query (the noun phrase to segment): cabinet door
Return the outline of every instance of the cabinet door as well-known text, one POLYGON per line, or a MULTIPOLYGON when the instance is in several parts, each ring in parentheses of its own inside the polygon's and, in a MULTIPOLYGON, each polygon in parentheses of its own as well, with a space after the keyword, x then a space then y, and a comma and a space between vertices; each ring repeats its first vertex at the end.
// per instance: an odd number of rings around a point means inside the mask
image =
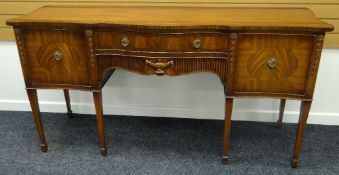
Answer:
POLYGON ((311 61, 315 38, 314 35, 275 34, 274 34, 239 34, 238 53, 236 61, 235 86, 235 93, 242 94, 275 94, 304 95, 307 82, 309 69, 311 61))
POLYGON ((82 31, 62 30, 44 30, 33 29, 24 31, 24 40, 26 53, 29 64, 29 69, 30 73, 29 76, 30 84, 37 86, 44 84, 64 86, 75 85, 86 86, 90 85, 88 69, 88 61, 84 37, 82 31))

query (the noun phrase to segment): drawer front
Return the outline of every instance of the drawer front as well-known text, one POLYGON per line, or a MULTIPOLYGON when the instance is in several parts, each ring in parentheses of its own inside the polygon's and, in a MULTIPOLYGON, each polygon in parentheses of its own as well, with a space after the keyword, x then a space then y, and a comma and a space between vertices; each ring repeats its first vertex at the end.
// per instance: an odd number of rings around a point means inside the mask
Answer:
POLYGON ((161 33, 157 34, 145 33, 129 33, 109 32, 104 31, 100 32, 96 32, 95 37, 95 44, 97 49, 110 49, 129 50, 142 51, 165 52, 224 52, 227 47, 227 35, 219 33, 195 33, 179 34, 171 33, 173 34, 161 33))
POLYGON ((163 53, 155 53, 151 54, 147 53, 142 54, 142 53, 135 54, 128 51, 113 51, 107 52, 97 53, 97 59, 99 74, 100 79, 103 79, 105 75, 109 70, 117 68, 126 70, 134 72, 141 74, 150 75, 154 74, 159 76, 166 75, 173 76, 192 73, 195 72, 212 72, 218 74, 222 81, 226 75, 227 70, 224 69, 227 68, 227 55, 223 54, 205 54, 204 56, 200 56, 200 54, 189 53, 181 54, 173 54, 169 56, 163 53))
POLYGON ((75 85, 89 85, 88 61, 85 44, 83 36, 83 32, 79 31, 55 30, 27 30, 24 34, 24 40, 27 57, 29 62, 30 70, 29 78, 32 85, 47 84, 51 84, 66 85, 70 84, 75 85))
POLYGON ((255 34, 239 34, 238 54, 236 62, 235 83, 235 91, 237 92, 286 94, 299 95, 304 95, 308 77, 308 72, 310 65, 314 44, 315 36, 311 35, 294 35, 255 34))

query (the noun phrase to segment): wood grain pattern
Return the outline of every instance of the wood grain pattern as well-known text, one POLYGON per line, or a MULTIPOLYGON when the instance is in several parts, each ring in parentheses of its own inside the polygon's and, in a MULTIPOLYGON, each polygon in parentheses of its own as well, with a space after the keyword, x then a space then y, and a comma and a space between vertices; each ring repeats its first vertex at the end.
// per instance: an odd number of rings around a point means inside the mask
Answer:
POLYGON ((283 29, 287 31, 312 31, 314 32, 333 31, 333 26, 319 20, 309 9, 303 8, 278 8, 274 9, 266 8, 206 8, 192 7, 188 8, 162 7, 160 11, 158 7, 154 7, 144 6, 143 8, 133 7, 95 7, 85 6, 81 7, 63 6, 45 6, 26 15, 11 19, 6 22, 9 25, 29 26, 33 24, 36 26, 40 25, 45 26, 76 26, 93 25, 105 27, 109 27, 124 25, 128 25, 132 28, 141 28, 145 29, 149 28, 180 29, 190 28, 199 29, 216 29, 239 30, 279 30, 283 29), (192 13, 196 16, 192 18, 192 13), (247 23, 251 23, 250 27, 247 23))
POLYGON ((28 89, 26 90, 31 107, 33 115, 34 120, 38 134, 40 142, 40 148, 42 152, 46 152, 48 151, 48 147, 46 142, 45 140, 45 136, 42 122, 41 117, 40 109, 39 108, 37 90, 35 89, 28 89))
POLYGON ((238 51, 239 53, 237 59, 235 81, 235 93, 239 95, 246 92, 262 94, 262 93, 285 94, 291 94, 304 95, 308 77, 309 64, 311 66, 311 60, 313 45, 315 39, 315 35, 288 35, 266 34, 241 34, 239 40, 238 51), (277 67, 272 69, 268 67, 268 60, 273 58, 277 60, 277 67))
POLYGON ((152 58, 135 56, 115 55, 101 55, 97 56, 99 73, 99 77, 104 78, 103 76, 104 72, 116 68, 118 68, 134 72, 141 74, 148 75, 156 74, 156 69, 150 66, 147 66, 146 62, 149 61, 155 63, 159 62, 164 64, 173 61, 173 65, 167 67, 163 69, 164 73, 159 75, 163 75, 176 76, 196 72, 211 72, 217 74, 223 84, 226 84, 226 72, 227 62, 226 57, 222 57, 222 55, 219 57, 198 57, 200 56, 192 57, 160 57, 160 56, 152 58))
POLYGON ((223 151, 223 155, 222 159, 224 164, 228 164, 229 160, 228 154, 229 152, 230 132, 231 134, 231 119, 233 107, 233 98, 225 98, 225 112, 224 129, 224 142, 223 151))
POLYGON ((29 75, 30 84, 38 85, 42 83, 72 85, 80 85, 85 87, 90 85, 89 80, 89 75, 87 66, 88 62, 82 31, 54 30, 25 30, 24 40, 25 42, 25 48, 28 50, 26 58, 29 62, 30 71, 29 75), (53 54, 57 51, 61 52, 63 58, 60 60, 56 60, 53 54))
POLYGON ((95 53, 94 36, 93 31, 89 29, 86 29, 85 32, 85 40, 87 51, 88 56, 89 54, 89 61, 88 63, 89 71, 91 86, 93 90, 100 90, 99 83, 100 80, 98 75, 97 62, 95 53))
POLYGON ((121 32, 117 32, 108 31, 104 32, 95 32, 95 44, 98 49, 118 49, 122 50, 143 51, 171 52, 221 52, 225 52, 225 48, 227 48, 228 35, 221 33, 198 33, 200 32, 192 33, 153 33, 143 33, 121 32), (198 48, 194 48, 193 42, 195 39, 199 39, 202 45, 198 48), (129 40, 129 44, 124 47, 120 41, 125 37, 129 40))
POLYGON ((168 7, 164 8, 154 7, 141 8, 131 7, 118 8, 114 7, 91 8, 87 7, 45 7, 31 14, 8 21, 8 24, 14 25, 14 31, 27 90, 39 135, 42 151, 48 151, 44 138, 37 98, 36 89, 41 88, 64 88, 66 104, 69 112, 71 109, 68 89, 92 91, 96 112, 100 152, 104 157, 107 153, 104 129, 102 95, 102 88, 114 70, 118 68, 146 75, 163 75, 176 76, 189 73, 206 71, 214 73, 219 77, 224 87, 226 103, 223 158, 224 163, 228 163, 229 141, 231 126, 231 116, 234 98, 243 96, 250 97, 258 97, 281 98, 280 115, 281 121, 286 98, 301 99, 302 103, 295 146, 291 166, 295 168, 298 164, 304 130, 312 99, 323 45, 325 32, 334 29, 329 25, 322 22, 309 11, 304 9, 290 9, 286 11, 282 9, 245 8, 180 8, 168 7), (187 14, 199 14, 194 18, 186 18, 187 14), (112 15, 111 10, 115 10, 116 15, 112 15))
MULTIPOLYGON (((331 19, 335 18, 337 19, 339 15, 335 12, 338 10, 338 3, 330 3, 312 4, 311 2, 302 4, 294 3, 281 3, 287 0, 277 1, 274 3, 238 3, 235 0, 234 3, 223 3, 207 2, 205 3, 201 2, 189 3, 182 1, 182 3, 155 2, 151 3, 139 2, 80 2, 76 2, 65 0, 65 2, 57 2, 53 1, 49 2, 33 1, 16 1, 10 2, 6 1, 1 3, 1 14, 10 14, 14 15, 23 14, 27 14, 40 7, 48 5, 70 5, 77 6, 81 5, 90 6, 112 6, 129 7, 133 6, 140 7, 147 5, 147 6, 166 7, 170 6, 177 7, 239 7, 249 7, 254 8, 258 7, 275 8, 308 8, 312 10, 319 18, 327 18, 331 19)), ((328 0, 324 0, 325 3, 328 0)))
MULTIPOLYGON (((144 5, 152 6, 168 6, 191 7, 193 6, 198 7, 284 7, 288 8, 295 7, 305 7, 309 8, 314 12, 316 16, 333 25, 337 28, 339 28, 339 16, 337 12, 339 9, 339 4, 337 0, 283 0, 279 1, 273 0, 237 0, 239 1, 231 0, 215 0, 211 1, 207 0, 199 0, 195 1, 191 0, 184 0, 180 1, 176 0, 133 0, 128 2, 119 0, 97 0, 93 1, 85 0, 77 0, 73 1, 63 0, 37 0, 35 1, 1 0, 0 11, 0 23, 5 24, 5 20, 10 19, 9 15, 14 16, 22 14, 26 14, 44 5, 84 5, 94 6, 98 5, 105 6, 146 6, 144 5)), ((332 34, 328 36, 324 43, 324 47, 329 48, 335 48, 339 46, 339 34, 336 29, 332 34)), ((0 40, 12 40, 15 38, 6 26, 0 27, 0 40)))
POLYGON ((296 137, 295 141, 295 145, 292 158, 291 161, 291 167, 293 168, 297 168, 299 165, 299 156, 300 156, 302 140, 304 135, 304 130, 305 130, 309 112, 310 111, 311 103, 313 102, 309 101, 302 101, 301 103, 299 120, 298 125, 296 137))
POLYGON ((233 83, 228 83, 226 84, 226 88, 225 95, 229 96, 233 96, 234 94, 234 82, 233 84, 235 77, 235 68, 237 56, 238 43, 239 35, 236 33, 232 33, 230 36, 228 52, 229 53, 229 57, 227 67, 227 82, 231 82, 233 83))
POLYGON ((313 94, 317 77, 318 70, 320 62, 321 55, 324 41, 324 35, 317 35, 315 40, 314 41, 313 46, 313 50, 311 60, 312 58, 310 67, 309 74, 306 86, 305 95, 306 96, 310 99, 314 98, 313 97, 313 94))
POLYGON ((16 40, 16 42, 18 50, 21 66, 25 83, 25 86, 28 87, 32 84, 30 84, 29 73, 29 67, 26 60, 26 55, 25 50, 26 52, 24 45, 23 34, 22 30, 18 28, 13 28, 16 40))
POLYGON ((96 114, 97 124, 99 140, 99 144, 100 152, 102 156, 106 156, 107 154, 107 150, 105 140, 105 133, 104 128, 103 113, 102 96, 102 92, 93 92, 93 99, 95 106, 96 114))

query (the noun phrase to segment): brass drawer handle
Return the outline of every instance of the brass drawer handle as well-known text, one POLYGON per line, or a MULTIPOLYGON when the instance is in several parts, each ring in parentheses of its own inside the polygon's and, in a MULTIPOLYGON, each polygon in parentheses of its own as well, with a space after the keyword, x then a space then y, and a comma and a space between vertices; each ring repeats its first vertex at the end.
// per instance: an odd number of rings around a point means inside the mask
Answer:
POLYGON ((62 52, 58 50, 54 52, 54 59, 58 61, 62 59, 63 57, 62 52))
POLYGON ((272 58, 268 60, 267 65, 270 69, 273 69, 277 67, 277 62, 276 58, 272 58))
POLYGON ((160 62, 162 60, 158 59, 158 62, 154 63, 148 60, 146 60, 146 69, 148 65, 156 69, 155 72, 155 74, 160 76, 163 75, 164 75, 165 71, 164 73, 164 69, 170 66, 172 66, 173 69, 174 65, 174 61, 170 61, 166 63, 160 62))
POLYGON ((127 47, 129 44, 129 38, 128 40, 127 36, 124 36, 121 41, 121 45, 124 47, 127 47))
POLYGON ((201 40, 199 39, 195 39, 193 42, 194 49, 195 48, 197 49, 200 48, 201 44, 201 40))

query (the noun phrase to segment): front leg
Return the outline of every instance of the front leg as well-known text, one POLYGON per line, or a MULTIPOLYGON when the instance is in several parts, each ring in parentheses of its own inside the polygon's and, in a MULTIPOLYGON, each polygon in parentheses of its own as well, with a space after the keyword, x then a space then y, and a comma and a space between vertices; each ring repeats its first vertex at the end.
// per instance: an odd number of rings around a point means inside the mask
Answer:
POLYGON ((73 116, 74 118, 73 113, 71 109, 70 98, 69 91, 68 89, 64 89, 64 95, 66 103, 67 110, 67 114, 68 118, 73 118, 73 116))
POLYGON ((291 162, 291 167, 293 168, 297 168, 299 165, 299 157, 301 150, 302 141, 304 134, 304 130, 306 126, 307 120, 309 113, 311 105, 311 101, 302 101, 301 104, 299 120, 298 125, 295 144, 293 155, 291 162))
POLYGON ((40 142, 40 148, 42 152, 47 152, 48 148, 48 147, 45 140, 43 124, 42 123, 38 100, 37 91, 36 89, 26 89, 31 107, 35 123, 39 138, 40 142))
POLYGON ((104 130, 103 113, 102 96, 102 92, 100 91, 98 92, 93 92, 93 96, 95 107, 96 112, 97 126, 98 130, 99 142, 100 152, 102 156, 106 156, 107 152, 107 149, 105 143, 105 134, 104 130))
POLYGON ((226 98, 225 101, 225 112, 224 129, 224 141, 223 158, 222 157, 223 161, 224 164, 228 164, 228 160, 229 144, 231 128, 231 119, 233 104, 233 98, 226 98))

